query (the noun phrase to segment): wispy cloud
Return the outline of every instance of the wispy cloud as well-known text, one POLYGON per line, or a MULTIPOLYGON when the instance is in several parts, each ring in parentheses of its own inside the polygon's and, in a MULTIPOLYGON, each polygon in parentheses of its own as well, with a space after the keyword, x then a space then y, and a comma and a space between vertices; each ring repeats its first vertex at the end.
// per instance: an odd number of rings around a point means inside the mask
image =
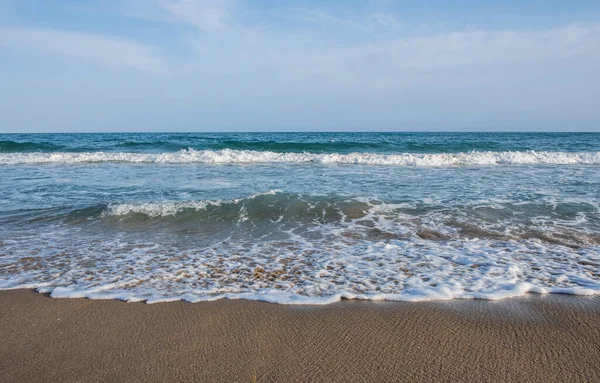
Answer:
MULTIPOLYGON (((38 98, 38 105, 49 105, 70 81, 72 92, 63 91, 63 100, 74 100, 89 111, 87 123, 96 123, 106 110, 119 110, 133 122, 167 128, 173 120, 198 123, 209 129, 228 129, 305 127, 410 128, 416 123, 432 129, 459 127, 519 127, 523 124, 559 128, 572 119, 596 128, 600 115, 593 104, 600 85, 596 67, 600 66, 600 22, 556 18, 545 24, 519 23, 497 27, 454 20, 447 24, 444 19, 409 19, 393 2, 363 1, 360 9, 347 3, 281 2, 267 8, 264 3, 237 0, 122 0, 110 2, 90 2, 98 17, 95 33, 78 32, 77 24, 54 23, 54 29, 0 27, 0 52, 11 54, 0 79, 19 89, 21 100, 5 91, 3 100, 14 106, 38 98), (26 85, 28 69, 62 64, 61 60, 44 60, 52 56, 71 58, 67 62, 83 72, 68 71, 60 80, 40 74, 26 85), (82 81, 98 90, 87 97, 77 97, 82 81), (120 72, 96 70, 93 76, 87 76, 86 68, 121 68, 120 72), (132 70, 152 76, 129 76, 132 70), (41 56, 39 63, 25 52, 41 56), (24 71, 18 63, 26 63, 24 71)), ((48 115, 56 115, 57 124, 68 118, 48 106, 48 115)), ((23 118, 15 112, 13 121, 23 118)))
POLYGON ((164 64, 154 47, 111 36, 47 29, 17 28, 0 28, 0 49, 36 54, 60 55, 73 59, 80 59, 105 66, 127 68, 153 74, 159 74, 164 72, 164 64))
POLYGON ((149 20, 165 22, 180 23, 208 32, 222 30, 232 25, 232 13, 235 9, 236 3, 232 0, 125 0, 120 7, 121 11, 128 16, 141 18, 149 20))
POLYGON ((207 1, 179 0, 181 1, 161 0, 157 4, 175 17, 196 27, 202 30, 209 31, 218 30, 223 28, 228 24, 231 10, 235 4, 229 0, 207 1))
POLYGON ((582 56, 596 59, 600 58, 600 27, 595 25, 570 25, 563 27, 534 31, 521 30, 497 31, 476 30, 455 32, 419 37, 400 38, 355 46, 347 52, 349 59, 358 60, 369 59, 372 64, 388 63, 390 68, 407 68, 429 70, 452 68, 472 65, 514 63, 537 63, 582 56))
POLYGON ((574 24, 543 29, 515 29, 507 30, 465 29, 436 31, 430 28, 428 33, 417 34, 392 14, 379 12, 344 17, 330 13, 318 8, 301 10, 296 8, 287 15, 280 13, 275 14, 281 18, 289 18, 301 23, 291 30, 271 26, 266 21, 249 24, 236 18, 236 3, 232 0, 154 0, 142 2, 129 0, 129 9, 137 9, 137 14, 168 14, 171 22, 194 27, 204 32, 191 38, 186 36, 187 41, 196 46, 205 59, 210 56, 209 60, 232 59, 214 67, 218 71, 224 66, 244 66, 260 60, 262 67, 281 65, 287 55, 291 61, 304 60, 300 65, 329 64, 334 72, 356 68, 396 71, 401 69, 430 70, 453 68, 472 65, 515 63, 535 63, 581 56, 597 59, 600 55, 600 26, 595 24, 574 24), (355 39, 357 33, 369 34, 369 38, 355 39))

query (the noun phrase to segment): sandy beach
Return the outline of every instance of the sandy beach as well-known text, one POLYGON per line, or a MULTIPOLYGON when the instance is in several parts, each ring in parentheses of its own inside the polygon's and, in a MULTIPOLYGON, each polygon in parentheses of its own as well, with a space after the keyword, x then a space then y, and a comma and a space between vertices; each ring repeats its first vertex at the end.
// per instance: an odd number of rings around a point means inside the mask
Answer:
POLYGON ((346 301, 324 306, 288 306, 258 302, 225 300, 193 304, 182 302, 152 304, 80 299, 52 299, 29 290, 0 291, 0 334, 2 341, 0 352, 0 374, 3 382, 186 381, 218 382, 405 381, 505 381, 509 382, 600 381, 600 298, 531 295, 521 298, 497 302, 464 300, 412 303, 346 301))

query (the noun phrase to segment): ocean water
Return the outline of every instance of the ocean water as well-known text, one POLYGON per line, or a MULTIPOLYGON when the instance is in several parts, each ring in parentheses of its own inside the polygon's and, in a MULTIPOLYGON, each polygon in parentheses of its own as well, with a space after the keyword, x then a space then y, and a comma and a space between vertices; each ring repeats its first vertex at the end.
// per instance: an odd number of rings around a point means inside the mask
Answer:
POLYGON ((324 304, 344 298, 409 301, 466 298, 499 299, 534 293, 600 294, 600 134, 590 133, 234 133, 228 134, 168 133, 160 134, 0 134, 0 289, 35 288, 54 297, 81 297, 154 302, 176 300, 253 299, 292 304, 324 304))

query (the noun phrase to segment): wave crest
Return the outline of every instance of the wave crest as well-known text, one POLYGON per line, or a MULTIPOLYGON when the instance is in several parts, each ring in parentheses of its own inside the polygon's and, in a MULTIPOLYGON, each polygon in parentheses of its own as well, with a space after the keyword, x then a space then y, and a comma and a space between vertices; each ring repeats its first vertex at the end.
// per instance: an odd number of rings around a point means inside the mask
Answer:
POLYGON ((0 164, 25 164, 64 163, 68 164, 113 162, 128 163, 163 163, 167 164, 186 163, 309 163, 336 164, 351 164, 397 166, 480 166, 522 164, 541 164, 564 165, 582 164, 593 165, 600 164, 600 152, 581 152, 511 151, 496 152, 490 151, 477 151, 458 153, 446 153, 426 154, 404 153, 394 154, 354 153, 342 154, 338 153, 322 154, 306 152, 302 153, 297 152, 281 153, 269 151, 235 150, 230 149, 216 150, 200 150, 188 149, 173 153, 90 152, 80 153, 57 152, 51 153, 22 153, 0 154, 0 164))
POLYGON ((261 196, 274 195, 281 192, 281 190, 276 189, 263 193, 259 193, 246 197, 229 200, 212 200, 190 201, 177 202, 155 203, 129 204, 109 204, 103 213, 103 216, 126 216, 132 214, 141 214, 152 218, 174 216, 184 211, 199 211, 207 209, 209 207, 215 207, 227 204, 234 205, 244 201, 249 201, 261 196))

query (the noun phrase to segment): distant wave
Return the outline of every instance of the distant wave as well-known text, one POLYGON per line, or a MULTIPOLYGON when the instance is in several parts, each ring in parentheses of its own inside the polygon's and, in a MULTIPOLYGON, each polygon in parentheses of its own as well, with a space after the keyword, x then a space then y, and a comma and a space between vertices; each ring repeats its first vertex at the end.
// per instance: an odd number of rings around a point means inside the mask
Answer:
POLYGON ((342 151, 342 152, 366 150, 370 151, 391 150, 399 144, 391 144, 379 142, 330 141, 326 142, 313 142, 271 141, 253 141, 227 140, 220 143, 211 145, 210 149, 221 149, 244 150, 284 152, 317 152, 317 153, 342 151))
POLYGON ((176 151, 186 149, 190 145, 185 145, 175 142, 166 141, 162 142, 142 141, 124 141, 111 145, 106 148, 111 150, 115 148, 131 148, 135 150, 161 150, 176 151))
MULTIPOLYGON (((485 141, 457 143, 432 143, 413 141, 391 142, 376 142, 342 141, 331 140, 326 142, 304 142, 282 141, 245 141, 228 140, 215 144, 208 145, 204 148, 193 148, 198 149, 211 149, 215 150, 222 149, 247 150, 282 152, 344 153, 357 152, 363 151, 368 152, 389 153, 395 151, 403 151, 413 153, 454 153, 475 150, 483 151, 488 150, 496 150, 501 148, 500 144, 493 142, 485 141)), ((524 150, 529 149, 526 147, 520 147, 515 150, 524 150)))
POLYGON ((583 164, 595 165, 600 164, 600 152, 559 152, 537 151, 476 151, 457 153, 420 154, 414 153, 385 154, 367 153, 335 153, 323 154, 306 152, 302 153, 297 152, 283 153, 267 151, 234 150, 230 149, 216 150, 200 150, 189 149, 176 152, 154 153, 106 152, 90 152, 74 153, 64 152, 42 153, 0 153, 0 164, 61 164, 116 162, 125 163, 163 163, 167 164, 188 163, 311 163, 334 164, 351 164, 401 166, 459 166, 521 164, 549 164, 560 165, 583 164))
MULTIPOLYGON (((437 153, 460 152, 471 150, 501 150, 502 146, 498 143, 487 141, 456 143, 445 142, 441 143, 430 143, 411 140, 398 142, 378 141, 327 140, 323 141, 306 141, 246 140, 215 140, 201 139, 197 140, 178 137, 167 140, 136 140, 132 138, 123 140, 107 139, 96 142, 66 142, 59 144, 49 142, 0 140, 0 153, 39 152, 72 152, 79 153, 92 150, 112 152, 117 152, 129 149, 136 152, 144 151, 153 152, 175 152, 186 149, 203 150, 222 150, 226 149, 283 152, 343 153, 358 152, 389 153, 394 152, 437 153), (88 145, 93 144, 93 149, 88 145)), ((527 146, 510 148, 514 150, 527 150, 532 148, 527 146)))
POLYGON ((65 150, 65 147, 61 145, 56 145, 51 143, 45 142, 21 142, 9 140, 0 140, 0 153, 6 153, 29 152, 49 152, 61 150, 65 150))

